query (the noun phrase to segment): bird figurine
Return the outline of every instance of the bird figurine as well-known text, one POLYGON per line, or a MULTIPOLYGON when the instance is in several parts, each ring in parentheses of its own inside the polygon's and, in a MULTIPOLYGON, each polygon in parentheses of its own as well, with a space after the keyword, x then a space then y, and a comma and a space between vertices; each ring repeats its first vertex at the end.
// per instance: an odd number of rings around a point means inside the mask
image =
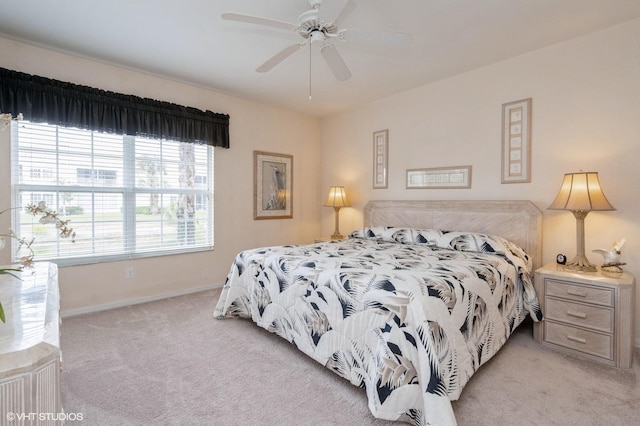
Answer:
POLYGON ((604 263, 601 268, 603 270, 609 272, 623 272, 621 265, 625 265, 625 263, 620 262, 621 256, 621 249, 625 242, 624 238, 617 242, 613 242, 613 248, 609 250, 605 249, 597 249, 591 250, 595 253, 602 255, 604 259, 604 263))

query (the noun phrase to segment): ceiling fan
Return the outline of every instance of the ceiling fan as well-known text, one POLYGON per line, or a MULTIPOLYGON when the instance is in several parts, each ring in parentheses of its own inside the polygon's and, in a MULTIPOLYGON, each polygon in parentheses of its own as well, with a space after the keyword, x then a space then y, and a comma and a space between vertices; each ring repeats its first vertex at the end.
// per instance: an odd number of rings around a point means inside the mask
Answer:
POLYGON ((296 24, 266 18, 234 13, 225 13, 221 15, 222 19, 260 25, 296 32, 302 37, 302 41, 286 47, 258 67, 256 71, 261 73, 268 72, 297 51, 315 42, 321 43, 320 53, 338 81, 348 80, 352 75, 342 56, 333 44, 328 41, 334 39, 347 42, 357 42, 372 43, 377 46, 394 47, 408 47, 412 41, 411 34, 395 32, 349 29, 338 29, 337 21, 351 0, 328 0, 323 4, 323 0, 307 0, 311 8, 300 15, 296 24))

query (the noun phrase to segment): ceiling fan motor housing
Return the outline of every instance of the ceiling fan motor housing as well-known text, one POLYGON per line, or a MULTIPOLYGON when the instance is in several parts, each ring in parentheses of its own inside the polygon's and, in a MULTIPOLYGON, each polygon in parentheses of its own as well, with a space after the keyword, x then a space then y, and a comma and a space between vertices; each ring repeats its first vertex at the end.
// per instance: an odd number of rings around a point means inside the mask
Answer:
MULTIPOLYGON (((301 14, 298 19, 299 33, 303 38, 312 40, 310 42, 319 41, 323 41, 329 35, 335 35, 338 29, 332 24, 326 24, 318 19, 318 9, 314 8, 301 14)), ((317 0, 315 3, 320 4, 317 0)))

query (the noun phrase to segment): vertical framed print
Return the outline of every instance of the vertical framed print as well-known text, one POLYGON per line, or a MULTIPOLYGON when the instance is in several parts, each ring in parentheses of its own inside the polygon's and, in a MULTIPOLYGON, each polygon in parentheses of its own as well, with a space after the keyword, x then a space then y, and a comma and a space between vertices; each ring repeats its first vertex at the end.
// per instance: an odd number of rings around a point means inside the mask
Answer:
POLYGON ((373 132, 373 188, 377 189, 388 188, 388 139, 389 133, 388 129, 373 132))
POLYGON ((272 153, 259 151, 254 151, 254 220, 263 219, 281 219, 293 217, 292 195, 293 177, 293 155, 272 153))
POLYGON ((531 122, 532 100, 533 99, 530 98, 503 104, 502 111, 502 183, 527 183, 531 181, 531 122))

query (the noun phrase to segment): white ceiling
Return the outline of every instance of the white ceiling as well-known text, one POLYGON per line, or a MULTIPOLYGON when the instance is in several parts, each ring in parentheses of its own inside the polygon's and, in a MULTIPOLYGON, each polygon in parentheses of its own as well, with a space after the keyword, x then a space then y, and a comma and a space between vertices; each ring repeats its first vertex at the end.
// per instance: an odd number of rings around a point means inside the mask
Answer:
POLYGON ((640 0, 353 0, 339 19, 339 29, 367 29, 404 32, 413 34, 413 44, 408 48, 394 49, 334 42, 352 73, 350 80, 337 82, 319 54, 319 45, 314 42, 310 56, 308 50, 300 50, 267 73, 256 73, 255 69, 283 48, 301 40, 298 33, 221 19, 221 13, 232 12, 263 17, 297 24, 298 15, 310 8, 306 0, 22 0, 1 2, 0 11, 0 35, 9 38, 175 79, 256 101, 299 111, 317 116, 323 116, 582 35, 640 17, 640 0), (311 82, 312 100, 308 99, 311 82), (310 77, 310 60, 314 70, 310 77))

